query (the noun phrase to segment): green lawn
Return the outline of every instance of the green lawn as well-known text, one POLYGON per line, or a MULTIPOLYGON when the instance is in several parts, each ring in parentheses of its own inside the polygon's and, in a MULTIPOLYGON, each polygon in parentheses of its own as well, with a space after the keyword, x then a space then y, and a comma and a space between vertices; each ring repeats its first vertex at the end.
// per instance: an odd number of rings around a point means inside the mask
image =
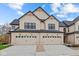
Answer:
POLYGON ((0 44, 0 50, 4 49, 10 46, 10 45, 5 44, 4 46, 4 44, 0 44))

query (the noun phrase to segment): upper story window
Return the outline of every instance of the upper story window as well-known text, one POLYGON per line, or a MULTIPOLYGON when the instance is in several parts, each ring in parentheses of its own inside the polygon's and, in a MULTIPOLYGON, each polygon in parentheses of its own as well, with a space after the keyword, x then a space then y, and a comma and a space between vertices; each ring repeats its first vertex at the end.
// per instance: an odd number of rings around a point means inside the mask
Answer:
POLYGON ((28 30, 32 29, 36 29, 36 23, 24 23, 24 29, 30 29, 28 30))
POLYGON ((48 24, 48 29, 51 30, 55 29, 55 24, 48 24))
POLYGON ((16 26, 12 25, 12 29, 15 29, 15 27, 16 26))

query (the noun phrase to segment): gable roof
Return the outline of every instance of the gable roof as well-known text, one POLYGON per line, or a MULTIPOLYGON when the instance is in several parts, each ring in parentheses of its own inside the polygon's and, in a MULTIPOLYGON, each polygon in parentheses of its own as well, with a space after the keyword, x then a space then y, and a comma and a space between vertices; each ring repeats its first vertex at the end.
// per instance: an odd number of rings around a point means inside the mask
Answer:
POLYGON ((31 12, 33 15, 41 21, 43 22, 44 21, 50 17, 50 16, 45 10, 40 7, 38 7, 38 8, 33 11, 34 12, 29 11, 23 15, 19 18, 17 19, 19 20, 26 15, 31 12), (44 11, 48 16, 46 19, 41 19, 38 17, 36 17, 38 16, 33 13, 38 10, 39 9, 40 9, 44 11))
POLYGON ((49 16, 50 16, 43 8, 39 7, 37 8, 33 11, 33 13, 39 9, 40 9, 44 12, 49 16))
MULTIPOLYGON (((43 8, 39 7, 33 11, 33 14, 37 16, 41 21, 44 21, 50 17, 50 16, 43 8), (44 12, 45 15, 46 13, 47 17, 42 18, 37 15, 36 12, 37 11, 40 10, 44 12)), ((40 14, 39 13, 39 15, 40 15, 40 14)))
POLYGON ((43 21, 37 17, 33 12, 30 11, 24 14, 24 15, 19 18, 19 20, 23 17, 29 13, 32 13, 34 17, 35 16, 38 20, 43 21))
POLYGON ((19 24, 19 20, 23 17, 29 13, 31 13, 39 20, 43 22, 48 19, 48 18, 52 16, 53 18, 54 16, 54 20, 55 19, 59 22, 60 22, 55 16, 51 15, 48 14, 45 10, 40 7, 38 7, 38 8, 33 11, 34 12, 29 11, 23 15, 19 18, 14 20, 9 24, 12 25, 18 25, 19 24), (37 10, 40 9, 44 11, 48 16, 46 19, 41 19, 34 14, 35 11, 37 10))
POLYGON ((43 8, 39 7, 32 12, 30 11, 24 14, 24 15, 17 19, 15 19, 9 24, 12 25, 19 25, 19 20, 30 12, 37 18, 39 18, 37 19, 43 22, 48 19, 48 18, 52 16, 53 17, 55 17, 53 18, 59 22, 59 26, 61 27, 70 26, 77 22, 78 20, 79 22, 79 16, 77 17, 72 21, 66 21, 60 22, 55 16, 51 15, 48 14, 43 8), (44 11, 49 17, 48 17, 45 19, 41 19, 38 17, 36 17, 38 16, 33 13, 37 10, 40 9, 44 11))
POLYGON ((61 22, 53 15, 49 15, 43 8, 39 7, 33 11, 33 13, 33 14, 38 17, 41 21, 45 21, 46 20, 50 17, 52 16, 53 18, 59 22, 61 22), (50 16, 45 19, 41 19, 36 15, 34 14, 34 12, 38 10, 39 9, 40 9, 48 15, 48 16, 50 16))

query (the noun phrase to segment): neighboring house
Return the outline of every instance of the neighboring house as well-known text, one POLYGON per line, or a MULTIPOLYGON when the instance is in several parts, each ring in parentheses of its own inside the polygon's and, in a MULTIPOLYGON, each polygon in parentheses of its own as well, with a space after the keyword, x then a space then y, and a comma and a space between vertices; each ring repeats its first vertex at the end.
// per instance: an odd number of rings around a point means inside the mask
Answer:
POLYGON ((49 15, 45 10, 40 7, 38 8, 32 12, 30 11, 26 13, 18 19, 13 20, 10 24, 11 24, 12 28, 11 32, 10 30, 11 34, 11 44, 14 45, 33 44, 63 44, 67 42, 68 43, 75 44, 79 44, 79 33, 78 35, 79 27, 79 22, 78 20, 79 18, 73 21, 66 21, 60 22, 57 18, 52 15, 49 15))
POLYGON ((67 26, 66 28, 65 39, 68 44, 79 45, 79 15, 77 18, 72 21, 66 21, 62 22, 67 26))

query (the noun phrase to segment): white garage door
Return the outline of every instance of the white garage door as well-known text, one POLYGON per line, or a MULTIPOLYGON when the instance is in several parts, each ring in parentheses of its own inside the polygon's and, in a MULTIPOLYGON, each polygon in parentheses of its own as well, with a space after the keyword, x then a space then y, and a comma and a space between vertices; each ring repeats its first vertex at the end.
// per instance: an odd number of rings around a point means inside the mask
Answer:
POLYGON ((40 39, 41 44, 63 44, 63 34, 59 33, 48 33, 50 34, 46 33, 42 33, 44 34, 41 33, 41 40, 40 39))
POLYGON ((16 45, 21 45, 32 44, 36 44, 37 40, 38 40, 38 36, 37 33, 12 33, 11 36, 11 44, 16 45))
POLYGON ((63 44, 63 34, 61 33, 12 33, 11 36, 11 44, 16 45, 25 45, 28 44, 26 45, 39 44, 63 44))

